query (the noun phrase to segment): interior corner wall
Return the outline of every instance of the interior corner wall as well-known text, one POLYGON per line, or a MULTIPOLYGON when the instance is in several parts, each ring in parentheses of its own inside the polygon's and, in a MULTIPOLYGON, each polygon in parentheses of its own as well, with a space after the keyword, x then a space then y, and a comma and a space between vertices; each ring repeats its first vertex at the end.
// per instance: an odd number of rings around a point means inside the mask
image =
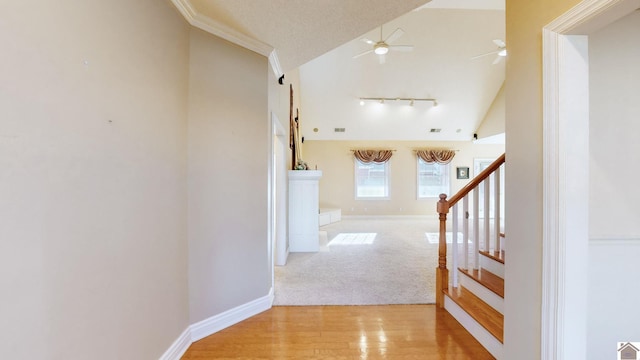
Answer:
POLYGON ((469 167, 470 176, 474 175, 474 158, 495 159, 504 153, 504 145, 473 144, 472 142, 435 142, 413 141, 328 141, 314 140, 305 142, 305 160, 312 169, 323 170, 323 175, 319 183, 319 199, 321 207, 342 209, 342 216, 437 216, 436 208, 437 198, 417 199, 417 160, 414 150, 425 148, 442 148, 459 150, 450 164, 451 192, 447 195, 451 196, 468 183, 469 179, 456 179, 456 167, 469 167), (396 150, 389 162, 389 199, 381 200, 356 200, 355 196, 354 157, 352 152, 353 148, 390 148, 396 150))
POLYGON ((637 312, 637 305, 640 301, 640 290, 637 286, 637 261, 640 257, 640 207, 640 193, 637 189, 637 179, 640 174, 636 160, 640 151, 640 143, 636 138, 640 130, 637 115, 640 111, 640 43, 637 38, 640 31, 640 12, 636 11, 589 35, 590 122, 589 230, 590 244, 589 252, 588 281, 587 353, 589 359, 601 359, 615 357, 615 349, 619 342, 640 341, 638 325, 632 320, 637 312))
POLYGON ((479 140, 481 139, 504 133, 505 131, 505 100, 504 83, 500 88, 481 124, 476 131, 479 140))
POLYGON ((4 1, 0 3, 0 169, 0 335, 0 359, 158 359, 189 324, 187 274, 187 106, 189 31, 186 22, 168 2, 151 0, 127 1, 90 1, 70 0, 61 2, 43 1, 4 1))
POLYGON ((506 169, 505 183, 505 232, 510 240, 508 247, 509 259, 505 264, 505 298, 504 359, 541 359, 541 310, 542 299, 543 175, 542 170, 543 166, 542 57, 542 28, 577 4, 580 0, 544 0, 532 1, 506 0, 506 42, 509 48, 509 55, 507 59, 505 91, 506 169))
POLYGON ((268 87, 267 81, 270 68, 267 58, 194 28, 190 35, 190 54, 188 136, 188 176, 189 288, 190 322, 196 323, 268 295, 271 287, 271 271, 268 259, 268 165, 271 136, 269 132, 268 87))

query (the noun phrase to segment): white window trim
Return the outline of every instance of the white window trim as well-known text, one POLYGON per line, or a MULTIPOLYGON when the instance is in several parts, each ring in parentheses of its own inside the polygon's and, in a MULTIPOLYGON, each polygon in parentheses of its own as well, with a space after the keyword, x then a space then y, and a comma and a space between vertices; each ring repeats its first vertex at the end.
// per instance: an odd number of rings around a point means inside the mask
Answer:
MULTIPOLYGON (((435 196, 430 196, 420 197, 420 161, 424 161, 420 158, 416 156, 416 178, 415 176, 416 182, 416 190, 415 192, 417 200, 431 200, 439 198, 439 194, 435 196)), ((448 172, 449 172, 448 177, 449 182, 448 184, 448 188, 446 192, 447 196, 451 196, 451 189, 452 183, 451 178, 452 174, 451 169, 451 163, 445 165, 449 167, 448 172)))
POLYGON ((357 173, 358 167, 358 163, 362 163, 359 160, 354 158, 354 196, 355 200, 371 201, 382 200, 390 200, 391 196, 390 175, 390 160, 384 163, 385 168, 386 186, 387 187, 386 196, 382 197, 362 197, 358 196, 358 177, 357 173))

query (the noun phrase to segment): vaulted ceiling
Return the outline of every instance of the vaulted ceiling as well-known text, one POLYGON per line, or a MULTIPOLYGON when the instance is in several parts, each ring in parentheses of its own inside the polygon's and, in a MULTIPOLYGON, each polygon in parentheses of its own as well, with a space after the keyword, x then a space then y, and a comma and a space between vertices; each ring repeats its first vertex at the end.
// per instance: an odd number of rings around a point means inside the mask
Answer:
POLYGON ((505 39, 504 0, 324 0, 172 0, 191 24, 271 58, 279 70, 285 73, 299 69, 303 134, 307 139, 329 140, 333 139, 358 140, 469 140, 484 118, 504 80, 505 60, 493 65, 495 54, 471 60, 473 56, 497 50, 492 39, 505 39), (381 24, 384 38, 397 28, 403 28, 404 34, 393 43, 414 45, 412 52, 390 52, 382 65, 375 54, 370 54, 354 59, 353 56, 371 48, 362 38, 379 40, 381 24), (406 101, 359 105, 360 97, 413 98, 436 98, 438 103, 437 108, 430 102, 415 102, 413 107, 406 101), (334 128, 345 128, 345 132, 336 133, 334 128), (432 133, 430 129, 441 129, 440 133, 432 133))

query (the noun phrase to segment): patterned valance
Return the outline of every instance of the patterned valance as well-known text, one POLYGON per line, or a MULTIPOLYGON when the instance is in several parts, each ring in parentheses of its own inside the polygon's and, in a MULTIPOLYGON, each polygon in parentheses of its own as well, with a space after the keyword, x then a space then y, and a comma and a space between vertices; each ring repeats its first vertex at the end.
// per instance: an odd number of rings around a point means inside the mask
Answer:
POLYGON ((428 163, 432 163, 435 162, 439 164, 449 164, 455 155, 455 150, 444 150, 436 149, 434 150, 416 150, 416 155, 424 161, 428 163))
POLYGON ((370 162, 379 163, 385 163, 390 159, 393 154, 392 150, 353 150, 355 158, 359 160, 360 162, 365 163, 372 163, 370 162))

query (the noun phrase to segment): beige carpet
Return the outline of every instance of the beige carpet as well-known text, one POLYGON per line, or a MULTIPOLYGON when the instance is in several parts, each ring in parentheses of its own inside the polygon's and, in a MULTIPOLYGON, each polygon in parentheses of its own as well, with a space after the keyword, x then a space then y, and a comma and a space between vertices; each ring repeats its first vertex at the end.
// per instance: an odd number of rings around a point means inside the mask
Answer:
POLYGON ((437 257, 438 245, 429 242, 425 233, 437 231, 437 220, 413 219, 377 219, 373 220, 355 219, 346 219, 340 222, 321 227, 321 251, 316 253, 290 253, 286 266, 276 267, 275 305, 375 305, 398 304, 429 304, 435 302, 435 269, 437 265, 437 257))

